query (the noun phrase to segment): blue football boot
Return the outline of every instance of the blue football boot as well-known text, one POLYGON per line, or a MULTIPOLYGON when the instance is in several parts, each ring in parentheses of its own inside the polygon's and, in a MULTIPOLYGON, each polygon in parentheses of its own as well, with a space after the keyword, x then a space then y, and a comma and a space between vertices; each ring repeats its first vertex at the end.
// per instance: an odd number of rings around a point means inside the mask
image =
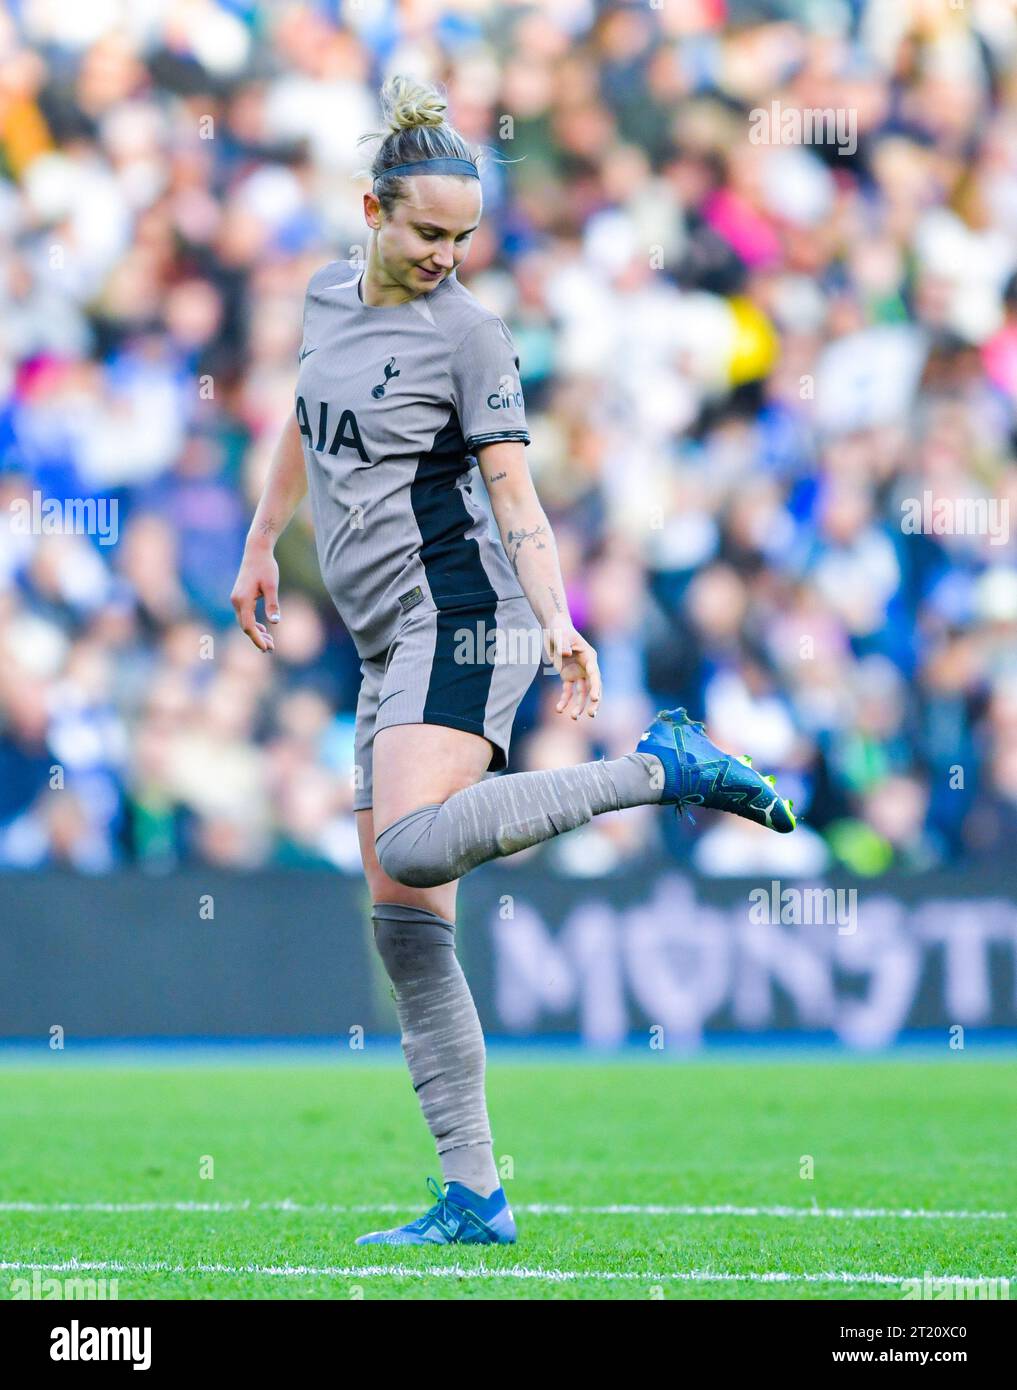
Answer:
POLYGON ((661 711, 641 738, 635 751, 653 754, 661 761, 664 771, 662 804, 675 804, 683 816, 691 804, 733 813, 781 833, 793 832, 796 824, 792 802, 783 800, 776 792, 774 776, 764 777, 753 769, 749 756, 735 757, 722 751, 707 738, 704 724, 690 719, 684 708, 670 711, 661 711))
POLYGON ((428 1178, 428 1187, 436 1199, 435 1204, 419 1218, 401 1227, 366 1234, 357 1238, 356 1244, 412 1245, 465 1243, 474 1244, 515 1244, 517 1234, 514 1219, 503 1189, 499 1188, 486 1199, 457 1182, 448 1183, 445 1194, 433 1178, 428 1178))

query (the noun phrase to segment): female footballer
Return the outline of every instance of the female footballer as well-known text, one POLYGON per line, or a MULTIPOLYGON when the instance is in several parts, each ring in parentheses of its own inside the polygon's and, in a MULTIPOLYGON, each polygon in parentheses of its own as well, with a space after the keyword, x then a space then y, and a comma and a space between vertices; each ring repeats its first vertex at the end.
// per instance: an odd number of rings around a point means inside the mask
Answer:
POLYGON ((444 118, 446 100, 432 87, 394 76, 380 92, 387 130, 374 157, 363 209, 370 232, 366 264, 331 262, 312 276, 306 293, 294 415, 284 430, 254 516, 232 599, 239 623, 260 651, 273 651, 273 631, 254 616, 261 597, 269 625, 281 622, 274 544, 308 489, 322 576, 363 662, 356 718, 356 817, 378 951, 393 985, 406 1061, 440 1157, 445 1190, 429 1179, 435 1203, 422 1217, 399 1228, 360 1236, 358 1243, 511 1243, 517 1233, 494 1163, 484 1087, 485 1049, 477 1012, 454 949, 457 880, 470 869, 585 824, 595 815, 643 804, 700 805, 733 812, 784 833, 794 829, 792 809, 749 764, 716 748, 682 709, 660 713, 628 756, 553 770, 492 776, 506 767, 514 714, 540 663, 542 643, 562 682, 558 715, 595 718, 602 697, 595 650, 572 624, 552 531, 532 484, 523 452, 529 440, 514 344, 504 324, 459 283, 456 273, 481 218, 482 198, 476 156, 444 118), (472 493, 477 465, 488 491, 501 543, 472 493))

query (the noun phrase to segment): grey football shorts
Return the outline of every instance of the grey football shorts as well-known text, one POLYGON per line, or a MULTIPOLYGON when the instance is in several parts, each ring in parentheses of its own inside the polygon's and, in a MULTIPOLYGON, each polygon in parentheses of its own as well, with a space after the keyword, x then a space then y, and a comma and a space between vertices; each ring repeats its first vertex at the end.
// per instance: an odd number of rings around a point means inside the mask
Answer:
POLYGON ((505 769, 515 714, 543 660, 540 626, 526 598, 516 597, 471 607, 439 610, 419 605, 404 617, 388 650, 361 662, 362 680, 356 712, 354 810, 369 809, 373 803, 373 740, 379 729, 394 725, 426 723, 461 729, 488 738, 495 750, 486 776, 505 769))

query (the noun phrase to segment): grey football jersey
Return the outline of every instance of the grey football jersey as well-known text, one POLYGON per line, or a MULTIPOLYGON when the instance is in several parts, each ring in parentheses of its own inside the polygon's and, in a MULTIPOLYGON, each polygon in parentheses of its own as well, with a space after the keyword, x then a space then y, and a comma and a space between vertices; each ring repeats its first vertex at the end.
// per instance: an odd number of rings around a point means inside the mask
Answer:
POLYGON ((514 345, 506 326, 459 283, 454 271, 433 290, 395 307, 370 307, 360 299, 361 271, 348 261, 337 261, 314 273, 307 288, 295 412, 302 439, 318 554, 323 580, 363 659, 387 649, 402 615, 422 603, 439 610, 486 606, 523 593, 499 539, 492 534, 484 508, 471 493, 475 449, 496 439, 529 441, 514 345))

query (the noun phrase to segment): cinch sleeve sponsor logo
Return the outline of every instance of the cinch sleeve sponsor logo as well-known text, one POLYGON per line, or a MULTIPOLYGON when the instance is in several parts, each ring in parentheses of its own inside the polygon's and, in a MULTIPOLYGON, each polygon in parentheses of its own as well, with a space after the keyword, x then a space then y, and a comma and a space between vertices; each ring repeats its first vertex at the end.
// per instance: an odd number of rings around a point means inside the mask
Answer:
POLYGON ((522 408, 524 403, 523 396, 520 390, 511 390, 503 385, 498 392, 489 395, 486 402, 488 407, 492 409, 510 408, 514 406, 522 408))

